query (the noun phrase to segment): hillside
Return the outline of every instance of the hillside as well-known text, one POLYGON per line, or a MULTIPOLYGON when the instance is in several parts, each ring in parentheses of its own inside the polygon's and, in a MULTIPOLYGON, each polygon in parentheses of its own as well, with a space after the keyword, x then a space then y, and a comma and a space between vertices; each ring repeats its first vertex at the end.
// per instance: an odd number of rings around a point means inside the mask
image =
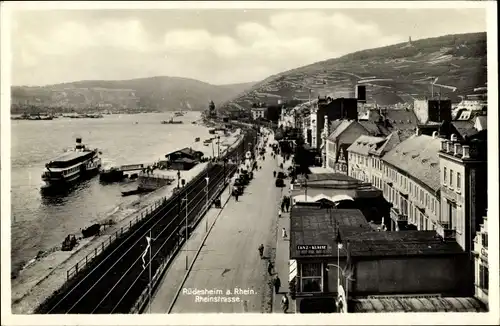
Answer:
POLYGON ((294 69, 272 76, 257 84, 247 91, 220 106, 224 110, 232 106, 248 108, 255 102, 276 103, 278 99, 308 99, 310 89, 312 97, 331 95, 339 97, 352 95, 357 81, 365 79, 390 79, 387 81, 373 81, 367 84, 367 97, 369 102, 376 102, 381 105, 389 105, 401 102, 410 101, 419 96, 431 96, 430 82, 439 77, 434 90, 455 101, 459 100, 459 95, 470 94, 475 87, 484 86, 487 80, 486 43, 486 33, 450 35, 402 43, 389 46, 361 51, 294 69), (456 87, 456 91, 437 86, 437 84, 456 87))
POLYGON ((214 101, 217 105, 229 99, 251 87, 253 83, 249 83, 229 85, 213 85, 196 80, 176 77, 152 77, 146 78, 118 81, 82 81, 37 87, 14 86, 11 88, 13 111, 19 111, 19 105, 27 105, 41 107, 61 107, 78 111, 84 111, 99 105, 106 109, 154 110, 165 111, 182 109, 187 110, 205 110, 210 100, 214 101))

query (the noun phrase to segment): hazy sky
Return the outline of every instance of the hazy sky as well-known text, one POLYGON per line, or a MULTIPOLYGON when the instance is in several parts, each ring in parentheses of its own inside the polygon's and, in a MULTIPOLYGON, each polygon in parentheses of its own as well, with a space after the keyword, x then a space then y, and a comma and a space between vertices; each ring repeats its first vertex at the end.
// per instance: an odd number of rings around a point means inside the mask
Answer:
POLYGON ((17 85, 42 85, 70 81, 96 79, 126 79, 162 75, 188 77, 216 84, 258 81, 278 72, 364 49, 406 41, 410 35, 414 39, 457 33, 479 32, 486 31, 485 9, 376 9, 260 10, 214 10, 128 10, 18 11, 12 15, 12 84, 17 85))

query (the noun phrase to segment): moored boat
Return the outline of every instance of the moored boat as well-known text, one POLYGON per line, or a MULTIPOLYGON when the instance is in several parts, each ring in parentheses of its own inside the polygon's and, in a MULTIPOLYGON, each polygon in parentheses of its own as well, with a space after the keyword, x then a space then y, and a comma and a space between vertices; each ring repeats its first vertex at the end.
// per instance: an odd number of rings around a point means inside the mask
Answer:
POLYGON ((161 124, 182 124, 183 122, 184 121, 173 120, 173 118, 169 119, 171 120, 165 121, 161 121, 161 124))
POLYGON ((90 177, 97 174, 101 166, 101 160, 98 149, 89 149, 83 144, 81 138, 77 138, 75 148, 63 154, 47 163, 44 168, 46 168, 42 174, 42 179, 44 183, 42 190, 52 189, 67 186, 74 182, 86 177, 90 177))

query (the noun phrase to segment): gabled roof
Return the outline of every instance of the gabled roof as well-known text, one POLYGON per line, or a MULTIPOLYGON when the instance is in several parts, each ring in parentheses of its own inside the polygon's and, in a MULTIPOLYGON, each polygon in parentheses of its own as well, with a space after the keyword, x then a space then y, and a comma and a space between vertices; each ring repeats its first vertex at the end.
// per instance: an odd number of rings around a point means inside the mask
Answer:
MULTIPOLYGON (((487 129, 487 116, 478 116, 476 118, 475 125, 475 127, 478 123, 482 129, 487 129)), ((476 128, 477 130, 477 127, 476 128)))
POLYGON ((370 149, 369 153, 374 155, 381 156, 396 146, 402 141, 400 137, 401 132, 397 131, 390 133, 385 139, 384 142, 376 144, 375 148, 370 149))
POLYGON ((474 120, 456 120, 451 122, 451 123, 463 139, 464 138, 469 137, 478 133, 477 128, 476 130, 474 120))
POLYGON ((388 134, 390 132, 383 125, 382 123, 378 123, 373 121, 358 121, 358 123, 366 129, 370 135, 375 136, 384 136, 388 134))
POLYGON ((414 129, 418 123, 418 119, 413 110, 397 109, 387 109, 382 112, 384 117, 388 120, 392 128, 403 129, 414 129))
POLYGON ((370 136, 362 135, 356 139, 353 144, 348 147, 347 151, 363 155, 368 155, 371 148, 376 145, 380 143, 384 142, 384 138, 380 137, 376 137, 370 136))
POLYGON ((354 122, 351 120, 340 120, 341 122, 334 130, 330 130, 330 134, 328 138, 330 140, 335 141, 350 125, 354 122))
POLYGON ((425 135, 414 135, 400 143, 382 157, 382 160, 405 172, 409 175, 423 183, 435 191, 440 190, 440 179, 439 158, 438 153, 441 148, 441 139, 425 135))
POLYGON ((192 148, 187 147, 179 150, 177 150, 165 155, 167 158, 172 155, 175 154, 182 154, 193 157, 200 156, 200 157, 204 155, 204 153, 200 151, 193 150, 192 148))
POLYGON ((334 120, 330 122, 329 129, 330 135, 335 131, 342 122, 342 120, 338 119, 336 120, 334 120))

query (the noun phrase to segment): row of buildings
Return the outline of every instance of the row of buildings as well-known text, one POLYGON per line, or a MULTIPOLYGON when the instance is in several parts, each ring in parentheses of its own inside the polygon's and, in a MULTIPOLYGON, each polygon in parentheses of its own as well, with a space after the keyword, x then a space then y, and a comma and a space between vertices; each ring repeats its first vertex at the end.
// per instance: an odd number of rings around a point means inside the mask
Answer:
MULTIPOLYGON (((379 227, 374 229, 359 213, 360 209, 353 207, 347 211, 296 206, 292 211, 291 228, 290 257, 298 267, 297 279, 298 301, 308 301, 312 298, 355 297, 359 310, 370 311, 374 306, 373 296, 390 295, 394 299, 390 305, 402 306, 406 304, 401 296, 425 295, 426 300, 451 311, 451 302, 459 302, 473 310, 477 309, 476 299, 488 304, 487 157, 487 117, 485 108, 472 110, 468 117, 461 112, 453 115, 451 101, 443 99, 416 99, 412 106, 401 109, 384 109, 369 107, 366 103, 365 88, 358 86, 357 98, 342 99, 321 98, 288 111, 283 110, 280 125, 301 128, 306 145, 312 153, 320 158, 323 170, 358 180, 380 191, 390 207, 389 219, 382 216, 379 227), (346 276, 342 287, 336 286, 333 280, 339 277, 336 268, 327 269, 337 259, 344 271, 350 265, 353 282, 346 276), (348 251, 335 253, 333 239, 337 235, 347 241, 348 251), (316 278, 314 292, 308 290, 310 279, 316 278), (348 295, 339 293, 347 288, 351 289, 348 295), (316 273, 303 272, 313 268, 316 273), (361 106, 366 112, 360 117, 361 106), (304 250, 312 245, 314 250, 304 250)), ((383 306, 384 299, 376 301, 383 306)), ((296 192, 304 191, 298 186, 296 192)))

